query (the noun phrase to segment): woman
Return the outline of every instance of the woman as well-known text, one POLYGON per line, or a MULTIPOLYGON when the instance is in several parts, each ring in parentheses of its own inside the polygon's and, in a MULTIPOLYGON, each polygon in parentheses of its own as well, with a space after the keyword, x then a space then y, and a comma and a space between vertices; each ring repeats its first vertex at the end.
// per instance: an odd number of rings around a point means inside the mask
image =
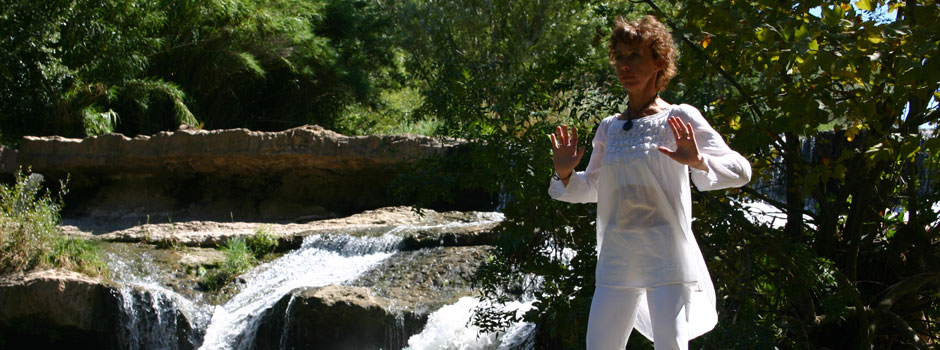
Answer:
POLYGON ((554 199, 575 203, 597 202, 597 245, 598 259, 595 290, 588 324, 587 349, 624 349, 633 328, 653 341, 656 349, 687 349, 688 340, 712 329, 717 322, 714 288, 700 250, 691 231, 691 193, 688 176, 701 191, 743 186, 750 180, 751 169, 747 160, 729 148, 696 108, 688 105, 672 105, 658 96, 676 73, 673 39, 666 27, 650 15, 633 23, 618 17, 609 45, 609 56, 620 82, 628 92, 628 109, 602 120, 592 142, 593 151, 585 172, 574 172, 585 151, 577 146, 577 131, 561 124, 552 135, 554 173, 549 192, 554 199))

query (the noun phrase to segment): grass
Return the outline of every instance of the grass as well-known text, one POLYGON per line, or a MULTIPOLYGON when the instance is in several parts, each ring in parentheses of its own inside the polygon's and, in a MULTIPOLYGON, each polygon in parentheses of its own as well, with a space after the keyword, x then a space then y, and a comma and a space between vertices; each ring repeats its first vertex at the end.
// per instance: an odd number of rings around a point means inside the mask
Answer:
POLYGON ((52 268, 59 268, 76 271, 92 276, 103 275, 106 271, 106 266, 100 258, 97 246, 86 240, 68 237, 61 234, 58 225, 63 204, 62 199, 66 191, 64 182, 60 184, 61 191, 54 197, 42 187, 43 176, 20 170, 16 173, 14 183, 0 185, 0 273, 10 273, 52 268))
POLYGON ((278 237, 272 233, 270 227, 263 224, 253 235, 246 238, 231 238, 221 248, 225 255, 226 259, 217 269, 206 274, 203 282, 208 290, 217 292, 222 290, 239 276, 254 267, 263 260, 271 257, 278 245, 278 237))
POLYGON ((231 238, 221 248, 225 255, 226 259, 218 268, 206 274, 203 283, 208 290, 218 292, 227 285, 234 281, 237 276, 247 271, 257 263, 253 253, 249 249, 245 239, 243 238, 231 238))

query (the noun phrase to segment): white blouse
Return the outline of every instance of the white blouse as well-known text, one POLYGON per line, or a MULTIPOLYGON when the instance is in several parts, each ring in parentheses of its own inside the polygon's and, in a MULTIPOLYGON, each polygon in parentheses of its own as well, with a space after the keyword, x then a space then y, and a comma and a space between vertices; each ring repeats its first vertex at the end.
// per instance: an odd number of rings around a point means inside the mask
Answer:
MULTIPOLYGON (((657 149, 661 145, 675 151, 676 142, 666 119, 675 115, 693 126, 696 142, 709 170, 692 169, 692 181, 700 191, 743 186, 750 181, 751 167, 747 160, 729 147, 694 106, 674 105, 659 113, 634 120, 631 130, 623 131, 626 121, 617 119, 619 113, 606 118, 600 123, 592 143, 593 151, 586 171, 574 173, 567 186, 558 180, 551 181, 549 193, 553 199, 575 203, 597 202, 597 253, 596 285, 609 287, 646 288, 679 283, 688 286, 685 298, 686 312, 692 339, 711 330, 717 322, 715 291, 702 254, 691 231, 691 190, 689 184, 689 167, 670 158, 657 149)), ((652 339, 651 323, 645 295, 639 302, 639 312, 635 328, 647 338, 652 339)))

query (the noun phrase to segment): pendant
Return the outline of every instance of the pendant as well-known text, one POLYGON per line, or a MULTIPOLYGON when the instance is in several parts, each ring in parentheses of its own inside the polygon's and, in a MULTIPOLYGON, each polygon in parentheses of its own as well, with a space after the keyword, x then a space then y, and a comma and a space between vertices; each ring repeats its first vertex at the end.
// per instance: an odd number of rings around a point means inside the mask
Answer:
POLYGON ((626 132, 632 129, 633 125, 633 120, 631 119, 627 119, 622 128, 624 132, 626 132))

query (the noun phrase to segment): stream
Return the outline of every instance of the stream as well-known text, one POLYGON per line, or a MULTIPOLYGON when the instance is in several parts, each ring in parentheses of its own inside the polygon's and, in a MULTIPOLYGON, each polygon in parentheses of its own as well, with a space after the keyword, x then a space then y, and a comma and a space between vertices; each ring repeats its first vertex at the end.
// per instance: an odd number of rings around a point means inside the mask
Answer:
MULTIPOLYGON (((119 346, 124 349, 258 349, 256 336, 264 314, 283 298, 298 289, 347 284, 369 271, 377 268, 397 254, 407 254, 400 251, 403 237, 410 232, 445 231, 465 226, 499 222, 503 216, 498 213, 482 213, 470 221, 464 220, 423 225, 401 225, 367 233, 338 231, 307 236, 300 247, 252 269, 239 277, 237 292, 222 303, 216 304, 200 293, 180 293, 181 288, 172 288, 174 268, 155 263, 163 251, 134 249, 132 243, 114 243, 123 245, 109 250, 106 259, 113 272, 112 278, 121 286, 119 298, 122 304, 119 346)), ((390 331, 406 337, 386 342, 384 349, 528 349, 532 347, 533 324, 523 323, 512 325, 507 332, 499 334, 483 334, 468 322, 480 300, 471 296, 464 296, 426 315, 427 321, 422 331, 416 334, 405 334, 403 329, 390 331)), ((520 315, 532 307, 530 300, 506 304, 507 310, 516 310, 520 315)), ((277 344, 266 344, 263 348, 286 348, 284 338, 277 344)), ((285 337, 290 320, 286 319, 281 338, 285 337)))

